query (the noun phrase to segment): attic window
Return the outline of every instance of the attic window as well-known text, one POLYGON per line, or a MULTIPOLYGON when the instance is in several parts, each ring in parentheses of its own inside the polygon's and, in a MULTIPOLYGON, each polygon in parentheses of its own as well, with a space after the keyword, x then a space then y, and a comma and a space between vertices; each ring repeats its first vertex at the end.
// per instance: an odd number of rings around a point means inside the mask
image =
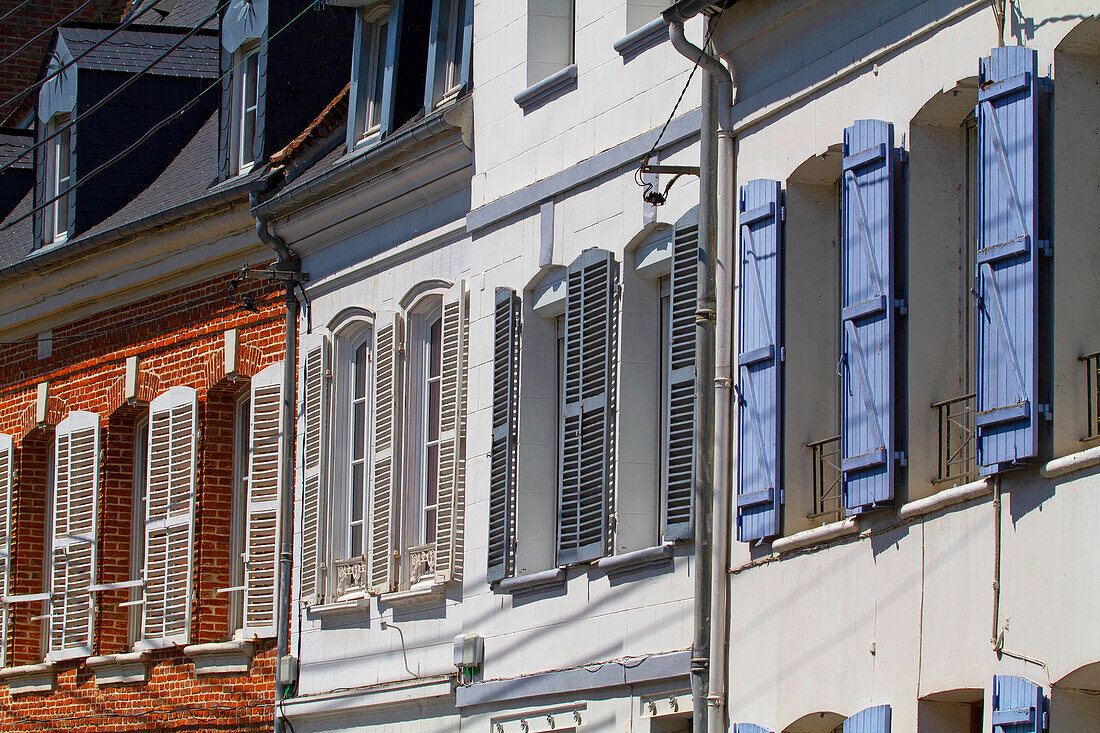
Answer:
POLYGON ((353 63, 355 70, 355 79, 353 92, 356 112, 355 127, 356 140, 360 140, 374 136, 380 131, 383 115, 384 86, 389 44, 389 8, 384 6, 372 10, 357 26, 357 41, 353 63))
POLYGON ((69 188, 72 182, 71 151, 71 133, 68 115, 57 115, 50 119, 47 129, 47 137, 56 134, 49 142, 47 150, 47 165, 48 183, 47 200, 53 200, 47 209, 46 242, 64 242, 68 237, 70 226, 69 188))
POLYGON ((258 106, 258 45, 239 51, 239 60, 234 68, 236 106, 235 122, 237 154, 236 158, 238 173, 245 174, 252 168, 256 160, 255 146, 258 106))

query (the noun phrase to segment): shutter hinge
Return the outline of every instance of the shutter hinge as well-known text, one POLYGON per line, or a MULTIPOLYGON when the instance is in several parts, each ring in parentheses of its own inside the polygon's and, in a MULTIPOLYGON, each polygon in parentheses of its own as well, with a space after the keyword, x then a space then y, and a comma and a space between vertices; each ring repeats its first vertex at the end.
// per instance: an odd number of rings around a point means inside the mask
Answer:
POLYGON ((333 377, 333 373, 331 368, 327 368, 323 376, 326 381, 332 381, 333 377))
POLYGON ((897 163, 905 164, 909 162, 909 154, 905 147, 899 147, 897 150, 897 163))
POLYGON ((1048 404, 1041 404, 1038 406, 1038 410, 1043 419, 1048 421, 1052 421, 1054 416, 1052 407, 1048 404))
POLYGON ((897 309, 899 314, 904 316, 908 314, 907 306, 907 302, 904 298, 900 298, 895 300, 895 306, 897 309))
POLYGON ((894 455, 900 466, 905 467, 907 466, 907 455, 905 451, 896 451, 894 455))
POLYGON ((779 352, 779 361, 781 362, 785 362, 785 346, 781 346, 779 352))
POLYGON ((779 221, 785 221, 786 215, 785 206, 780 206, 778 216, 779 221))
POLYGON ((1053 246, 1050 240, 1038 240, 1038 248, 1041 254, 1049 258, 1054 256, 1053 246))

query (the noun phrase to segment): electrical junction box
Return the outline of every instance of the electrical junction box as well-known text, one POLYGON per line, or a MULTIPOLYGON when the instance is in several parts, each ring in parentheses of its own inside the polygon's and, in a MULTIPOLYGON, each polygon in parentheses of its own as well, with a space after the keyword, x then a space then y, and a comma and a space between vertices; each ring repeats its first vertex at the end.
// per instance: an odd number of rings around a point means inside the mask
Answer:
POLYGON ((288 655, 284 655, 279 660, 279 678, 284 685, 296 684, 298 680, 298 661, 294 656, 288 655))
POLYGON ((480 668, 484 660, 484 640, 482 636, 475 634, 460 634, 454 638, 453 656, 454 666, 460 669, 480 668))

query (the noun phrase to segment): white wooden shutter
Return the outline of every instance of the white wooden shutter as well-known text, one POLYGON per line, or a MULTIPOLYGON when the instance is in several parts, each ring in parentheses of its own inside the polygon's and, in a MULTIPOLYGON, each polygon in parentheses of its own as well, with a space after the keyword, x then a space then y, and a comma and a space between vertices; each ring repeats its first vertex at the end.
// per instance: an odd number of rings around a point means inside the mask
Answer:
POLYGON ((376 322, 374 420, 373 479, 370 524, 370 584, 376 592, 386 592, 394 587, 396 576, 394 529, 397 510, 396 497, 399 490, 398 478, 400 411, 400 353, 403 340, 401 315, 394 313, 383 313, 376 322))
POLYGON ((302 398, 301 414, 305 417, 302 433, 302 516, 300 580, 299 597, 308 603, 321 603, 324 596, 325 544, 324 519, 327 506, 326 455, 328 424, 328 397, 329 345, 325 334, 315 333, 302 336, 301 394, 302 398))
POLYGON ((492 427, 490 465, 487 578, 491 582, 510 576, 514 572, 516 529, 516 486, 517 476, 519 381, 519 342, 521 318, 521 300, 514 290, 507 288, 497 288, 495 294, 494 327, 492 427))
POLYGON ((94 578, 96 548, 99 451, 99 416, 88 412, 72 412, 57 425, 55 435, 54 508, 52 522, 52 570, 48 652, 51 659, 86 656, 91 653, 92 605, 89 590, 94 578))
MULTIPOLYGON (((7 596, 10 591, 9 577, 11 546, 11 507, 13 464, 13 438, 9 435, 0 433, 0 596, 7 596)), ((6 655, 8 627, 8 616, 7 605, 0 606, 0 667, 7 666, 8 661, 6 655)))
POLYGON ((436 550, 434 570, 437 580, 444 581, 461 578, 461 551, 464 532, 465 446, 466 359, 468 340, 468 327, 467 298, 464 280, 460 280, 444 295, 443 306, 441 344, 442 356, 437 513, 436 550))
POLYGON ((248 497, 246 507, 246 523, 244 613, 243 631, 246 636, 274 636, 276 631, 276 596, 279 535, 280 472, 282 452, 283 361, 266 368, 252 378, 251 387, 248 497))
POLYGON ((146 553, 144 569, 145 587, 142 630, 142 644, 151 647, 161 647, 187 643, 190 624, 190 600, 192 581, 194 506, 197 435, 197 395, 193 388, 177 386, 158 396, 150 403, 148 472, 146 500, 146 553))
POLYGON ((609 251, 590 249, 581 254, 569 267, 567 285, 564 393, 562 412, 560 486, 558 516, 558 562, 562 564, 591 560, 604 554, 610 545, 609 520, 613 507, 611 451, 614 420, 614 370, 616 349, 617 264, 609 251))

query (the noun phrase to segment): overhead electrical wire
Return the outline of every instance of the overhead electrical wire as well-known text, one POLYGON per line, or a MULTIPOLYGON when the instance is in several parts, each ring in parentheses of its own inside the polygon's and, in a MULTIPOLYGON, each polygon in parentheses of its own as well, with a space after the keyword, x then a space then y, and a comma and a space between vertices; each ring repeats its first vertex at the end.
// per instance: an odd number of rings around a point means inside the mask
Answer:
POLYGON ((0 22, 6 19, 13 14, 21 9, 33 0, 23 0, 20 3, 0 16, 0 22))
POLYGON ((216 17, 224 6, 228 5, 229 0, 222 0, 218 7, 198 25, 191 29, 176 42, 159 56, 90 107, 69 120, 66 124, 58 126, 56 130, 22 151, 11 160, 0 166, 0 174, 35 150, 45 145, 49 142, 74 126, 79 122, 100 109, 143 77, 152 69, 171 54, 202 29, 205 24, 216 17))
MULTIPOLYGON (((0 111, 15 102, 20 100, 26 95, 34 91, 76 64, 86 56, 110 40, 119 33, 136 24, 137 17, 133 17, 122 22, 103 37, 69 61, 56 69, 43 78, 31 84, 5 101, 0 103, 0 111)), ((53 29, 58 28, 62 23, 54 24, 53 29)), ((30 0, 24 0, 24 4, 30 0)))
POLYGON ((21 46, 0 60, 0 66, 21 53, 43 36, 51 32, 80 12, 90 5, 95 0, 85 0, 85 2, 55 24, 43 30, 27 41, 21 46))
MULTIPOLYGON (((185 104, 151 128, 136 141, 56 195, 0 227, 0 231, 6 230, 23 220, 43 210, 90 180, 104 170, 127 156, 165 126, 185 113, 192 107, 208 92, 220 84, 223 80, 244 63, 245 58, 232 66, 185 104)), ((268 41, 273 40, 308 11, 315 8, 314 2, 309 2, 299 13, 274 33, 268 36, 268 41)), ((0 167, 1 173, 11 162, 0 167)), ((69 125, 75 124, 75 119, 69 125)), ((144 70, 138 74, 144 74, 144 70)))

